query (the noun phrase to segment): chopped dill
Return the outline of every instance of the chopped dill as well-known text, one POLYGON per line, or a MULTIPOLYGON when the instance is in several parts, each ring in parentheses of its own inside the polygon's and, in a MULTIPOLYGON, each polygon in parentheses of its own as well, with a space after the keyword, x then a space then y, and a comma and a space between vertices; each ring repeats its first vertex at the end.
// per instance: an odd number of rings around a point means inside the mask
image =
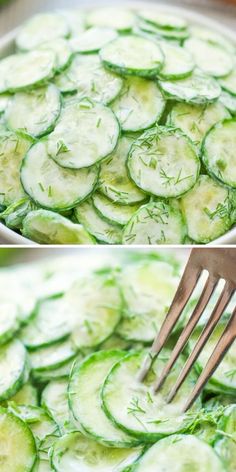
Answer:
POLYGON ((70 151, 70 150, 66 145, 63 140, 59 140, 61 141, 58 141, 57 145, 57 149, 56 156, 57 156, 61 153, 65 153, 70 151))
POLYGON ((139 403, 139 399, 137 397, 133 397, 133 398, 130 403, 131 406, 127 408, 128 414, 130 414, 141 413, 146 414, 146 411, 141 407, 139 403))

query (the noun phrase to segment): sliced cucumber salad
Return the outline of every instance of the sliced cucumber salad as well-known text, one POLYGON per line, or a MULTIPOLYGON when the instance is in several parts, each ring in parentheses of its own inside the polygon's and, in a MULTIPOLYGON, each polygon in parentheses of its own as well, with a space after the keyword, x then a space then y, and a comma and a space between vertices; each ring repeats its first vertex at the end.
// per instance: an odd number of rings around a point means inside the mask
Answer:
POLYGON ((236 142, 236 45, 233 39, 169 9, 154 7, 103 6, 103 7, 68 10, 64 9, 40 13, 27 20, 16 32, 15 47, 8 56, 0 60, 0 202, 1 208, 0 218, 6 226, 39 244, 129 244, 133 245, 178 244, 207 244, 226 234, 235 224, 236 204, 236 159, 234 150, 236 142))
MULTIPOLYGON (((166 363, 179 335, 180 322, 165 348, 154 362, 146 380, 141 384, 136 376, 170 305, 182 272, 182 259, 176 259, 172 252, 137 252, 126 250, 109 256, 106 261, 92 262, 75 254, 41 262, 29 263, 0 269, 0 286, 4 290, 4 282, 10 284, 16 294, 15 301, 11 300, 9 290, 1 292, 0 305, 1 310, 0 331, 5 334, 0 337, 0 440, 1 444, 0 463, 2 472, 74 472, 78 470, 86 472, 173 472, 235 472, 236 408, 236 351, 233 345, 200 397, 186 414, 181 413, 183 406, 225 325, 221 323, 213 334, 194 368, 183 384, 173 402, 167 404, 166 397, 186 360, 187 351, 192 348, 202 328, 200 323, 160 392, 154 394, 152 387, 154 379, 166 363), (34 301, 30 304, 19 302, 26 297, 34 301), (5 307, 11 303, 13 317, 5 307)), ((184 319, 197 301, 196 293, 188 303, 184 319)))

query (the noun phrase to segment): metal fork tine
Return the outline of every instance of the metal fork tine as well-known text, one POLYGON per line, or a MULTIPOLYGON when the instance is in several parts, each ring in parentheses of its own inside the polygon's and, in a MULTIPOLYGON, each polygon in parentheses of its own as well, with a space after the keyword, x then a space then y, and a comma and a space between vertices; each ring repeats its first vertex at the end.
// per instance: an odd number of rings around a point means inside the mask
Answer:
POLYGON ((193 350, 183 368, 178 378, 167 399, 167 402, 171 402, 175 396, 188 374, 214 329, 233 295, 235 288, 232 282, 228 280, 225 285, 217 302, 210 317, 197 342, 193 350))
POLYGON ((192 393, 187 402, 184 408, 185 413, 192 405, 216 369, 235 340, 236 338, 236 308, 235 308, 232 316, 226 327, 211 356, 208 362, 202 372, 194 388, 192 393))
POLYGON ((173 329, 181 315, 183 310, 187 303, 197 283, 202 272, 202 268, 192 263, 195 258, 195 253, 193 249, 187 263, 183 274, 177 290, 168 312, 160 330, 153 343, 151 350, 145 359, 138 376, 138 381, 143 381, 145 378, 151 366, 154 359, 160 352, 173 329))
POLYGON ((180 354, 184 348, 190 336, 198 322, 203 312, 215 289, 218 282, 218 277, 211 274, 209 275, 206 282, 198 302, 186 326, 181 333, 181 334, 168 361, 159 378, 154 385, 154 391, 159 390, 169 373, 180 354))

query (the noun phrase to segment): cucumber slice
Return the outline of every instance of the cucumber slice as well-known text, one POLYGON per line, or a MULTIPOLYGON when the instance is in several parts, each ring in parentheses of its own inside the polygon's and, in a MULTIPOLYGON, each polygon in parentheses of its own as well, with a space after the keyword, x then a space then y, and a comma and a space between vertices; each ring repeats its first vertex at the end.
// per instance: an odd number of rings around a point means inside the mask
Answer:
POLYGON ((0 97, 0 114, 4 112, 5 112, 6 109, 10 101, 11 97, 11 95, 7 93, 3 94, 1 94, 0 97))
POLYGON ((232 404, 233 400, 232 396, 225 394, 226 395, 222 394, 223 395, 216 395, 210 398, 204 405, 206 411, 213 411, 222 406, 224 406, 224 407, 229 405, 232 404))
MULTIPOLYGON (((31 323, 26 326, 21 332, 21 338, 26 347, 33 350, 49 346, 58 341, 62 341, 71 334, 71 328, 70 321, 66 315, 66 310, 62 296, 53 296, 40 301, 37 307, 34 318, 31 323)), ((56 350, 55 345, 50 352, 53 359, 54 356, 53 349, 56 350)), ((46 356, 45 362, 50 361, 46 356)), ((40 359, 40 351, 38 355, 40 359)), ((37 357, 37 351, 36 353, 36 359, 37 357)))
POLYGON ((49 436, 58 436, 58 427, 52 418, 47 414, 43 408, 27 405, 28 406, 23 405, 15 406, 11 405, 8 409, 15 411, 16 416, 18 416, 22 419, 28 424, 29 424, 32 431, 38 442, 42 442, 44 440, 49 436))
POLYGON ((220 77, 228 75, 232 71, 233 67, 233 58, 222 46, 205 41, 201 39, 192 37, 185 42, 185 47, 192 55, 194 59, 197 66, 207 74, 211 75, 215 77, 220 77))
POLYGON ((139 311, 141 305, 141 312, 145 311, 148 306, 153 303, 153 307, 162 300, 167 300, 167 297, 171 297, 170 290, 174 290, 173 285, 177 288, 182 262, 176 260, 173 254, 169 254, 165 251, 159 252, 148 251, 147 253, 140 253, 140 251, 133 250, 128 254, 124 254, 123 264, 120 279, 119 279, 123 295, 125 299, 130 306, 130 310, 139 311), (163 285, 160 277, 159 270, 163 271, 163 285), (152 298, 154 297, 155 301, 148 301, 145 297, 152 298), (158 286, 154 285, 156 280, 158 280, 158 286), (138 303, 136 297, 140 297, 138 303))
POLYGON ((221 96, 220 94, 219 100, 229 111, 232 115, 236 115, 236 97, 225 91, 222 91, 221 96))
POLYGON ((179 130, 175 128, 165 127, 160 126, 151 129, 142 134, 133 144, 130 150, 127 163, 130 174, 136 185, 146 192, 156 196, 168 198, 173 197, 177 197, 185 193, 192 188, 198 179, 200 168, 200 162, 190 140, 179 130))
POLYGON ((236 138, 236 119, 226 119, 212 127, 206 136, 203 143, 202 156, 203 161, 210 174, 224 184, 232 188, 236 188, 236 158, 235 154, 236 138))
POLYGON ((65 8, 57 10, 58 13, 64 17, 69 27, 71 37, 77 36, 78 34, 82 33, 85 29, 85 17, 84 12, 80 9, 74 8, 76 9, 66 9, 65 8))
POLYGON ((16 303, 12 301, 7 301, 1 300, 0 307, 1 316, 0 323, 0 345, 4 344, 12 338, 19 328, 20 322, 18 321, 20 321, 18 317, 19 313, 19 309, 16 303))
POLYGON ((78 351, 70 340, 66 340, 48 347, 44 347, 36 350, 30 353, 29 357, 31 365, 32 370, 35 371, 53 370, 62 366, 75 357, 78 351))
POLYGON ((0 165, 1 169, 0 178, 0 186, 1 190, 0 197, 0 205, 8 206, 14 203, 25 196, 25 193, 21 184, 20 179, 20 168, 22 160, 30 145, 30 142, 14 134, 9 132, 4 132, 0 137, 0 165))
POLYGON ((30 383, 26 383, 14 396, 10 398, 10 402, 13 402, 18 405, 26 405, 37 406, 38 404, 38 393, 36 388, 32 385, 30 383))
POLYGON ((229 435, 232 435, 232 438, 236 438, 236 404, 233 404, 224 409, 224 411, 219 423, 219 429, 229 435))
POLYGON ((230 117, 230 115, 227 109, 220 102, 216 102, 208 105, 202 106, 198 106, 185 103, 179 103, 175 104, 170 113, 168 117, 168 125, 180 128, 194 143, 196 146, 200 146, 202 140, 209 129, 217 122, 230 117))
POLYGON ((121 205, 112 201, 101 194, 95 193, 93 197, 93 203, 100 216, 103 217, 111 223, 114 224, 124 225, 127 224, 133 214, 139 209, 139 205, 121 205))
POLYGON ((227 467, 227 471, 234 472, 236 464, 236 450, 235 446, 236 434, 236 404, 233 404, 225 409, 222 417, 219 423, 218 432, 218 437, 214 447, 216 451, 220 456, 224 462, 227 467))
POLYGON ((28 197, 24 197, 8 206, 6 210, 4 210, 0 215, 0 219, 4 219, 6 226, 12 229, 22 229, 22 224, 23 220, 29 212, 37 209, 37 206, 28 197))
MULTIPOLYGON (((222 393, 229 394, 235 397, 236 389, 236 374, 235 365, 236 345, 235 341, 232 346, 215 372, 209 381, 207 387, 208 390, 218 393, 222 393)), ((215 329, 213 333, 207 343, 203 351, 200 355, 197 362, 197 366, 199 371, 203 369, 205 365, 213 351, 225 327, 225 323, 220 323, 215 329)), ((197 340, 200 334, 200 330, 196 329, 190 339, 189 344, 189 351, 191 351, 197 340)))
POLYGON ((0 347, 0 376, 1 380, 0 389, 0 401, 7 400, 16 394, 21 388, 24 382, 26 373, 26 350, 22 344, 19 340, 15 340, 0 347))
POLYGON ((170 204, 160 201, 158 202, 150 203, 141 207, 131 218, 127 225, 125 226, 123 234, 123 244, 151 245, 154 244, 183 244, 186 234, 185 223, 182 214, 179 209, 172 204, 170 204))
POLYGON ((63 434, 70 431, 75 429, 72 419, 72 415, 69 408, 68 399, 68 391, 67 393, 68 385, 68 380, 62 380, 51 381, 42 392, 42 400, 41 398, 42 405, 49 413, 57 424, 59 425, 61 433, 63 434))
POLYGON ((121 318, 122 302, 121 294, 116 280, 112 274, 106 273, 104 274, 96 273, 87 278, 82 278, 75 283, 66 293, 64 299, 67 316, 71 316, 74 321, 74 326, 72 334, 72 340, 79 349, 95 347, 99 345, 113 333, 121 318))
POLYGON ((93 191, 97 182, 99 169, 95 166, 77 170, 63 168, 57 165, 47 154, 47 142, 38 142, 30 148, 23 161, 21 168, 21 181, 24 189, 37 204, 52 210, 63 211, 74 207, 80 202, 89 196, 93 191))
MULTIPOLYGON (((216 434, 217 422, 203 421, 192 431, 196 437, 202 440, 212 446, 213 446, 214 443, 216 439, 216 434)), ((217 417, 217 413, 215 413, 216 415, 217 417)))
POLYGON ((191 435, 175 435, 171 437, 163 439, 153 446, 143 455, 134 469, 135 472, 162 472, 165 470, 173 470, 176 472, 183 472, 188 470, 206 472, 226 472, 226 470, 223 463, 211 447, 203 441, 191 435))
POLYGON ((86 230, 90 234, 95 237, 98 241, 109 244, 120 244, 122 237, 122 232, 120 226, 116 224, 111 223, 103 218, 96 211, 93 205, 92 201, 87 201, 74 208, 75 216, 78 222, 83 225, 86 230))
POLYGON ((184 41, 189 38, 189 33, 188 29, 182 30, 172 30, 161 28, 156 28, 158 27, 155 28, 157 36, 161 39, 164 39, 170 41, 176 42, 178 46, 184 41))
POLYGON ((82 225, 74 224, 68 219, 56 213, 42 209, 34 211, 29 212, 23 221, 22 235, 40 244, 95 244, 94 240, 90 234, 84 229, 82 225))
POLYGON ((93 100, 106 104, 112 101, 118 95, 122 88, 123 84, 123 80, 111 72, 104 69, 97 55, 90 55, 86 56, 77 54, 69 67, 63 74, 56 76, 55 81, 61 91, 66 92, 76 91, 76 97, 79 98, 87 97, 93 100))
POLYGON ((225 77, 220 79, 220 84, 224 90, 235 96, 236 94, 236 67, 229 75, 225 77))
POLYGON ((229 53, 234 55, 235 51, 235 45, 223 35, 218 32, 203 26, 199 25, 190 25, 190 29, 191 35, 197 38, 199 38, 209 43, 218 45, 226 49, 229 53))
POLYGON ((1 472, 31 472, 31 471, 36 459, 36 447, 34 438, 26 423, 17 417, 10 413, 4 408, 0 408, 0 432, 1 454, 1 472))
MULTIPOLYGON (((136 343, 132 343, 123 339, 116 332, 110 336, 107 340, 100 345, 99 349, 102 350, 108 350, 113 349, 111 350, 117 349, 121 350, 138 349, 140 348, 140 344, 136 343)), ((143 348, 143 344, 141 347, 143 348)))
POLYGON ((91 166, 111 153, 114 149, 117 143, 119 135, 119 126, 114 114, 110 109, 101 104, 97 104, 93 103, 89 100, 85 99, 74 103, 64 109, 53 132, 48 136, 48 150, 49 154, 57 163, 63 167, 77 169, 91 166))
POLYGON ((158 122, 165 108, 165 101, 155 82, 150 81, 139 77, 127 77, 122 90, 118 97, 112 102, 111 107, 119 121, 123 131, 134 131, 134 132, 148 128, 156 122, 158 122))
MULTIPOLYGON (((75 95, 77 88, 77 84, 73 81, 70 79, 69 74, 70 67, 73 67, 73 61, 76 57, 75 55, 71 63, 66 70, 60 73, 56 74, 54 78, 53 77, 53 81, 55 85, 61 92, 62 93, 66 94, 63 98, 63 105, 66 105, 65 106, 73 101, 75 101, 76 95, 75 95)), ((84 56, 86 61, 87 57, 88 56, 84 56)))
POLYGON ((29 135, 33 137, 39 137, 52 131, 54 127, 61 110, 60 94, 57 88, 52 84, 49 85, 30 92, 19 92, 14 95, 6 110, 5 117, 8 128, 19 133, 29 135))
POLYGON ((152 385, 155 378, 163 368, 170 355, 170 351, 164 349, 154 362, 152 368, 142 384, 138 379, 138 373, 148 352, 144 351, 129 354, 116 363, 106 378, 102 391, 103 406, 108 417, 119 427, 129 434, 135 436, 143 441, 153 442, 159 440, 161 437, 179 432, 186 431, 193 421, 195 408, 196 409, 200 406, 196 402, 194 408, 186 414, 182 414, 183 407, 195 381, 195 376, 194 372, 185 382, 171 404, 166 403, 166 395, 170 391, 170 387, 174 385, 176 379, 184 363, 184 358, 180 358, 173 368, 161 390, 154 395, 152 385))
MULTIPOLYGON (((18 312, 18 321, 23 325, 28 323, 34 315, 34 313, 36 302, 36 293, 32 290, 32 286, 27 279, 26 271, 19 267, 18 269, 15 265, 14 271, 2 269, 0 272, 0 296, 1 302, 12 303, 12 293, 14 293, 14 302, 17 308, 18 312), (11 291, 9 291, 9 287, 11 287, 11 291)), ((31 271, 28 272, 32 275, 31 271)))
POLYGON ((68 380, 72 367, 74 360, 72 360, 60 367, 53 370, 45 371, 47 370, 43 371, 38 372, 38 371, 34 372, 33 378, 36 382, 41 384, 45 384, 53 380, 68 380))
POLYGON ((134 141, 134 138, 127 136, 122 136, 120 139, 116 148, 109 158, 102 163, 99 179, 99 189, 103 194, 116 203, 127 205, 141 202, 146 199, 146 195, 133 183, 129 177, 127 170, 126 163, 131 146, 134 141))
POLYGON ((1 95, 2 93, 7 91, 6 79, 12 69, 13 66, 14 68, 15 63, 15 59, 16 55, 11 55, 0 60, 0 91, 1 95))
POLYGON ((178 101, 185 101, 189 103, 200 104, 198 105, 204 104, 215 101, 220 95, 221 89, 219 85, 215 79, 205 74, 199 70, 195 70, 191 76, 184 79, 181 79, 170 81, 159 80, 159 84, 166 98, 171 99, 178 101))
POLYGON ((49 79, 54 75, 55 59, 55 54, 50 50, 35 50, 27 53, 17 54, 12 57, 12 61, 11 68, 6 73, 5 81, 7 89, 10 91, 16 91, 33 87, 39 86, 49 79))
POLYGON ((223 187, 206 175, 201 175, 195 187, 186 195, 181 199, 181 207, 185 217, 189 237, 197 243, 202 243, 206 244, 228 231, 232 224, 230 212, 231 210, 229 190, 223 187))
POLYGON ((158 75, 161 78, 165 80, 169 80, 181 78, 185 78, 191 74, 195 66, 192 55, 187 51, 183 48, 172 44, 166 41, 162 41, 160 44, 162 50, 165 58, 164 64, 158 75))
POLYGON ((59 429, 54 421, 42 408, 28 405, 18 405, 10 404, 8 408, 13 414, 23 420, 30 428, 35 438, 39 453, 40 458, 48 459, 49 450, 59 435, 59 429))
POLYGON ((124 316, 117 330, 121 337, 130 341, 140 341, 146 343, 151 342, 159 329, 177 288, 179 279, 175 274, 175 270, 173 266, 166 262, 152 260, 138 263, 124 268, 120 278, 120 282, 125 304, 124 312, 124 316))
POLYGON ((163 54, 158 44, 138 35, 128 35, 126 36, 121 36, 103 47, 100 52, 100 58, 105 66, 123 75, 135 75, 148 78, 156 76, 160 69, 163 63, 163 54))
POLYGON ((189 30, 187 29, 180 30, 174 29, 165 28, 161 28, 153 24, 144 21, 140 19, 137 27, 133 30, 138 34, 144 36, 149 39, 153 41, 160 40, 166 40, 174 42, 178 47, 184 41, 189 38, 189 30))
POLYGON ((118 37, 117 33, 114 29, 110 28, 105 28, 93 27, 80 34, 78 37, 71 39, 70 44, 74 52, 79 53, 84 53, 82 54, 98 52, 102 48, 108 43, 118 37))
POLYGON ((73 472, 76 470, 80 470, 84 472, 112 472, 123 472, 128 471, 130 466, 137 460, 141 453, 141 448, 127 449, 122 449, 108 448, 84 436, 79 432, 72 432, 59 439, 54 445, 51 459, 53 468, 57 472, 73 472))
POLYGON ((70 45, 68 41, 62 38, 58 38, 50 41, 48 41, 42 44, 39 49, 46 50, 51 50, 55 54, 56 60, 55 68, 57 72, 59 72, 65 69, 68 65, 72 57, 72 51, 70 45))
MULTIPOLYGON (((69 289, 74 281, 78 279, 78 269, 77 260, 69 253, 68 256, 50 259, 47 262, 43 260, 43 264, 40 264, 39 268, 36 272, 37 295, 40 299, 49 297, 62 295, 65 291, 69 289)), ((36 264, 33 268, 38 268, 36 264)))
POLYGON ((19 49, 26 50, 30 50, 36 48, 47 41, 55 40, 56 39, 65 37, 69 35, 69 29, 67 23, 63 17, 63 16, 57 13, 42 13, 35 15, 26 22, 21 28, 16 38, 16 44, 19 49))
POLYGON ((224 462, 227 472, 234 472, 236 467, 236 455, 235 440, 230 438, 231 437, 224 437, 215 443, 214 448, 216 452, 221 458, 224 462))
POLYGON ((109 350, 91 354, 91 355, 78 365, 75 363, 71 373, 68 390, 70 407, 76 420, 81 425, 83 430, 93 439, 106 446, 124 448, 136 446, 138 441, 117 428, 110 422, 101 408, 101 403, 100 394, 103 383, 106 377, 113 366, 117 362, 126 354, 124 351, 113 351, 109 350), (94 424, 94 418, 96 418, 96 422, 94 424))
POLYGON ((110 7, 100 7, 100 8, 89 11, 86 17, 86 22, 88 26, 93 27, 107 27, 115 29, 121 32, 127 32, 131 30, 135 23, 135 17, 133 12, 124 8, 110 7))
POLYGON ((169 14, 168 12, 158 11, 158 9, 153 10, 149 8, 147 9, 142 9, 137 12, 139 18, 160 28, 173 30, 183 30, 187 28, 187 23, 185 19, 180 17, 180 16, 169 14))

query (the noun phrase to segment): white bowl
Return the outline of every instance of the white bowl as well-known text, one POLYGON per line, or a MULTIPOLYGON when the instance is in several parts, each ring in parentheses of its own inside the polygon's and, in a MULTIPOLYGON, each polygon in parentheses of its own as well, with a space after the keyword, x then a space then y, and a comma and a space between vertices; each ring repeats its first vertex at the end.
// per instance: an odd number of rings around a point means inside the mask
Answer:
MULTIPOLYGON (((188 20, 193 24, 200 25, 216 31, 235 43, 236 45, 236 34, 230 29, 222 25, 216 21, 187 9, 186 8, 154 3, 150 2, 137 2, 119 2, 119 6, 123 5, 128 8, 136 9, 138 8, 149 7, 152 9, 162 10, 174 14, 182 16, 188 20)), ((5 244, 24 245, 31 245, 35 243, 8 228, 2 223, 0 223, 0 238, 5 244)), ((0 59, 13 51, 14 47, 14 40, 16 35, 17 28, 0 39, 0 59)), ((227 245, 236 244, 236 227, 234 227, 224 235, 210 243, 212 245, 227 245)), ((111 6, 107 1, 106 2, 96 3, 89 6, 89 8, 85 8, 81 4, 81 9, 90 10, 93 8, 97 8, 101 6, 111 6)))

